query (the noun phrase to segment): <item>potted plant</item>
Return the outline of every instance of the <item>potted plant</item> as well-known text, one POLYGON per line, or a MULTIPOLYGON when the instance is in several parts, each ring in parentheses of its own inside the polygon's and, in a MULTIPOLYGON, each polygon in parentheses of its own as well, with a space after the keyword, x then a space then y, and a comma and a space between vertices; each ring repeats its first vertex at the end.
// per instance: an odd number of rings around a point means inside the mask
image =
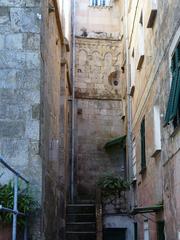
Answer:
POLYGON ((102 199, 104 204, 107 205, 112 205, 114 206, 116 210, 125 210, 126 200, 126 191, 129 190, 130 186, 130 184, 128 181, 117 175, 111 174, 107 174, 101 177, 100 177, 97 183, 98 188, 100 188, 102 199))
MULTIPOLYGON (((24 213, 28 214, 34 211, 37 206, 37 205, 30 193, 29 188, 29 186, 23 189, 20 184, 18 187, 18 211, 24 213)), ((12 181, 8 182, 10 183, 4 184, 0 184, 0 205, 7 208, 13 209, 14 199, 14 190, 12 181)), ((0 240, 10 240, 11 238, 12 226, 13 214, 12 214, 8 212, 0 212, 0 240)), ((26 218, 22 216, 17 217, 17 228, 19 233, 23 231, 26 222, 26 218)))

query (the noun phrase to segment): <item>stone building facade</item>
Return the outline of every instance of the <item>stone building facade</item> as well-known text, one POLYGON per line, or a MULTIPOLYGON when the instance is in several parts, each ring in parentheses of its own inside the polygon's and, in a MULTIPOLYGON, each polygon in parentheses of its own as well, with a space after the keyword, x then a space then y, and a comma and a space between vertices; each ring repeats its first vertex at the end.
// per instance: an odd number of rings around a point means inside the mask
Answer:
MULTIPOLYGON (((40 209, 30 223, 30 239, 56 239, 63 238, 64 219, 65 209, 66 190, 68 186, 68 168, 70 133, 70 106, 69 97, 71 93, 70 70, 69 64, 70 60, 70 43, 71 17, 70 4, 63 1, 3 0, 0 3, 0 102, 0 154, 4 160, 28 179, 33 193, 34 199, 38 201, 40 209)), ((6 183, 11 177, 7 171, 1 167, 0 176, 2 172, 1 182, 6 183)))
MULTIPOLYGON (((43 162, 43 196, 42 200, 43 208, 43 239, 64 239, 65 215, 65 211, 67 195, 67 191, 69 182, 68 178, 69 162, 70 134, 69 127, 71 119, 70 116, 70 108, 69 97, 71 93, 70 71, 69 70, 70 45, 67 38, 65 37, 65 33, 63 1, 43 1, 42 6, 42 13, 43 17, 42 26, 42 41, 41 45, 42 65, 41 105, 41 151, 43 162)), ((69 32, 67 32, 67 37, 69 36, 69 32)))
MULTIPOLYGON (((41 202, 41 187, 42 163, 39 151, 39 132, 40 124, 39 120, 40 116, 40 90, 41 68, 40 45, 40 36, 41 16, 40 1, 6 1, 2 0, 0 3, 0 154, 4 160, 28 179, 29 179, 32 187, 33 194, 38 202, 41 202)), ((33 233, 31 234, 32 239, 40 239, 40 218, 38 217, 32 222, 33 233)), ((10 176, 8 171, 1 166, 1 171, 2 175, 1 180, 6 184, 10 176)))
POLYGON ((123 47, 121 23, 119 20, 122 13, 120 7, 119 2, 107 7, 93 7, 88 0, 84 1, 76 1, 76 12, 75 19, 76 24, 75 67, 75 127, 75 136, 76 142, 75 147, 76 179, 76 184, 77 198, 87 200, 94 197, 92 193, 95 189, 97 179, 105 173, 116 170, 120 172, 124 176, 125 168, 124 170, 125 161, 124 156, 114 157, 107 153, 104 147, 107 141, 111 140, 112 138, 125 135, 125 126, 123 118, 123 101, 125 88, 124 81, 124 74, 121 69, 120 64, 122 60, 123 52, 122 47, 123 47))
MULTIPOLYGON (((95 201, 96 183, 99 177, 106 173, 117 173, 123 177, 128 177, 131 183, 131 189, 128 200, 129 208, 124 215, 113 212, 104 217, 104 229, 126 229, 126 238, 142 240, 171 240, 180 239, 180 179, 179 175, 180 143, 179 77, 180 47, 180 6, 178 0, 161 1, 155 0, 108 0, 104 1, 82 0, 67 1, 47 0, 0 0, 0 155, 11 165, 30 180, 33 193, 42 209, 32 221, 30 239, 65 239, 66 205, 70 198, 70 190, 74 184, 76 202, 95 201), (109 140, 119 137, 127 136, 126 152, 119 144, 107 151, 104 147, 109 140), (75 17, 73 10, 72 1, 75 5, 75 17)), ((1 182, 7 182, 10 177, 6 170, 1 168, 1 182)))
MULTIPOLYGON (((131 206, 136 215, 137 227, 137 239, 154 239, 152 240, 165 239, 172 240, 180 238, 179 214, 180 214, 179 208, 180 198, 179 192, 180 186, 180 179, 178 174, 180 154, 179 150, 180 144, 179 122, 175 122, 175 117, 171 121, 165 122, 165 118, 167 114, 167 105, 170 95, 173 80, 171 72, 172 66, 172 60, 180 39, 179 30, 180 24, 179 1, 128 1, 127 11, 128 13, 128 51, 130 68, 129 71, 129 93, 131 96, 131 104, 127 107, 132 109, 132 134, 131 145, 132 149, 131 164, 131 180, 132 178, 131 206)), ((178 106, 176 112, 178 115, 178 106)), ((180 86, 178 82, 177 88, 180 86)))

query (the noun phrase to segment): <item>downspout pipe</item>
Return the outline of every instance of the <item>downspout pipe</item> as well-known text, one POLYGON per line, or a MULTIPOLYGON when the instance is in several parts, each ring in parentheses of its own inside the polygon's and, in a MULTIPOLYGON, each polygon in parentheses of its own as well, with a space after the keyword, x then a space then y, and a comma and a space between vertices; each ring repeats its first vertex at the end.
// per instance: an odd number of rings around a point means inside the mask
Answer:
POLYGON ((76 0, 72 0, 71 2, 72 6, 71 15, 71 22, 72 40, 72 58, 71 69, 72 87, 72 130, 71 128, 72 139, 71 158, 71 164, 70 183, 70 197, 71 203, 74 203, 75 191, 75 169, 75 50, 76 52, 75 45, 75 8, 76 0))
POLYGON ((129 0, 124 0, 125 18, 125 39, 126 57, 126 70, 127 88, 127 166, 127 178, 131 183, 132 169, 132 100, 130 95, 131 81, 130 70, 129 51, 129 47, 128 28, 128 8, 129 0))

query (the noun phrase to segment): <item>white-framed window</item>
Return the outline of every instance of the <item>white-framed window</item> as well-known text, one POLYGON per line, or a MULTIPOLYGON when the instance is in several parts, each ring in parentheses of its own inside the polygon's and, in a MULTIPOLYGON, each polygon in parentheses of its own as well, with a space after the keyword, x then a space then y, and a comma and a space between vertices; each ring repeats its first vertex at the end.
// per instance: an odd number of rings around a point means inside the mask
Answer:
POLYGON ((153 129, 154 141, 153 152, 152 157, 155 157, 161 150, 161 127, 160 114, 160 110, 158 105, 155 105, 153 108, 153 129))
POLYGON ((144 240, 149 240, 150 239, 149 232, 149 225, 148 220, 145 220, 144 223, 144 240))
POLYGON ((133 49, 130 60, 131 68, 130 67, 131 71, 131 84, 130 95, 133 96, 135 88, 135 81, 136 71, 135 62, 134 51, 134 47, 133 49))
POLYGON ((157 0, 149 0, 148 3, 148 8, 147 17, 148 15, 147 22, 147 28, 153 28, 157 13, 157 0))
POLYGON ((137 70, 140 70, 142 66, 144 59, 144 40, 145 42, 144 35, 144 15, 142 10, 141 13, 138 26, 138 41, 139 41, 138 45, 137 60, 137 70))
POLYGON ((133 172, 132 180, 135 181, 136 179, 137 172, 136 159, 136 146, 135 137, 132 142, 132 174, 133 172))
POLYGON ((112 5, 111 4, 111 0, 90 0, 89 2, 89 6, 97 7, 99 6, 103 7, 112 5))

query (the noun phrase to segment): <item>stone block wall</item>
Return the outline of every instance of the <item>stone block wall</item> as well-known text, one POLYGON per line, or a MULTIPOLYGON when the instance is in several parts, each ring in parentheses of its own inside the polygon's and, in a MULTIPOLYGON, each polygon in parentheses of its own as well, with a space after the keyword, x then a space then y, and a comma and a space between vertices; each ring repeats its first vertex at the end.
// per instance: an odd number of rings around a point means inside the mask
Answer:
POLYGON ((76 170, 77 178, 77 193, 79 199, 93 199, 95 196, 95 192, 97 180, 104 174, 113 173, 120 174, 123 178, 125 175, 125 156, 119 145, 111 150, 113 151, 107 151, 104 147, 106 143, 114 137, 123 136, 125 133, 123 120, 121 119, 122 115, 122 101, 94 100, 78 99, 77 104, 77 114, 76 137, 76 154, 77 172, 76 170))
POLYGON ((120 174, 123 178, 125 174, 125 154, 121 150, 120 146, 116 146, 111 152, 107 152, 104 147, 107 142, 113 138, 125 135, 125 123, 123 120, 123 101, 124 93, 126 88, 124 80, 125 78, 120 66, 122 55, 122 42, 118 40, 96 38, 76 37, 76 67, 75 71, 76 75, 75 80, 75 94, 76 100, 75 117, 76 121, 75 136, 76 141, 75 146, 76 177, 77 191, 77 195, 78 199, 93 199, 95 196, 96 183, 99 177, 106 173, 115 172, 120 174))
POLYGON ((62 25, 61 18, 57 3, 56 1, 51 1, 50 4, 53 11, 49 11, 49 1, 45 0, 42 4, 43 15, 42 28, 42 43, 41 47, 42 63, 41 99, 41 152, 43 160, 43 195, 42 199, 43 203, 43 239, 49 240, 54 239, 64 239, 65 235, 64 228, 65 230, 65 213, 68 179, 68 148, 69 150, 68 114, 69 110, 68 99, 70 93, 69 89, 68 80, 69 73, 67 64, 68 60, 62 25))
MULTIPOLYGON (((40 67, 41 63, 40 56, 40 34, 41 16, 40 1, 26 0, 1 0, 0 3, 0 154, 4 160, 18 171, 30 181, 31 186, 35 199, 40 202, 41 200, 41 178, 42 172, 41 159, 39 153, 39 128, 40 124, 39 120, 40 106, 40 67)), ((40 239, 40 214, 32 223, 33 232, 31 235, 31 239, 40 239)), ((8 172, 4 169, 0 168, 0 172, 4 173, 1 179, 2 182, 7 182, 10 176, 8 172)))

